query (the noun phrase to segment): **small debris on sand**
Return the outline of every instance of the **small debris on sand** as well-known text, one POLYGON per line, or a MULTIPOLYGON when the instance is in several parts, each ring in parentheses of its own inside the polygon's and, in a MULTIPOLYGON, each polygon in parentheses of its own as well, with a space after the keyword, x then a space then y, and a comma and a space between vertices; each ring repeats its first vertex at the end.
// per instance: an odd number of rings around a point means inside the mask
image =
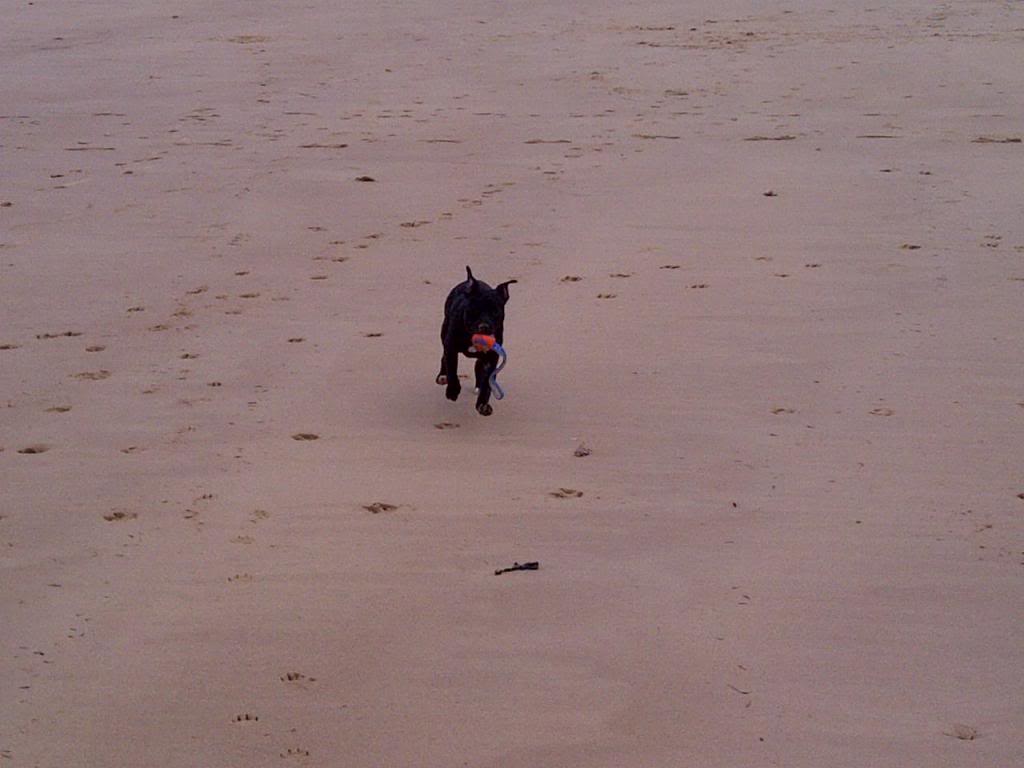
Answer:
POLYGON ((960 740, 971 741, 975 740, 978 736, 978 731, 974 728, 968 725, 958 723, 953 725, 951 731, 945 732, 945 735, 951 736, 960 740))

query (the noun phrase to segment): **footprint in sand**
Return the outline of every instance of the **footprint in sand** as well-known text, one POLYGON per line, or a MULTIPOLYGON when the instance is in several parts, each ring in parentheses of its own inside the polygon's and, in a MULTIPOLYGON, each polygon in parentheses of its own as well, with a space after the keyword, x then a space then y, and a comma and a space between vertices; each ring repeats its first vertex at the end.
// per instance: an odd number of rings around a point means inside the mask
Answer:
POLYGON ((300 343, 306 340, 305 339, 304 337, 294 337, 287 340, 290 343, 300 343))
POLYGON ((577 282, 582 280, 582 276, 572 275, 567 275, 562 277, 560 281, 564 283, 571 282, 577 282))
POLYGON ((71 406, 54 406, 47 409, 46 408, 46 412, 51 413, 65 413, 71 410, 71 406))
POLYGON ((252 582, 253 578, 251 574, 247 573, 243 573, 241 574, 236 574, 227 578, 228 583, 247 583, 252 582))
POLYGON ((677 264, 666 264, 658 268, 665 270, 676 270, 681 268, 681 266, 677 264))
POLYGON ((314 441, 319 439, 319 435, 314 433, 297 433, 292 435, 292 439, 298 441, 314 441))
POLYGON ((60 338, 65 337, 77 337, 82 335, 82 332, 72 331, 64 331, 66 332, 48 333, 37 334, 35 339, 43 340, 60 338))
POLYGON ((25 455, 30 455, 41 454, 49 451, 51 447, 45 444, 34 444, 18 449, 17 453, 25 455))
POLYGON ((445 422, 434 423, 435 428, 440 430, 451 429, 455 429, 460 427, 460 424, 457 423, 445 422))
POLYGON ((895 411, 889 408, 879 407, 881 408, 876 408, 869 411, 869 414, 879 416, 890 416, 894 415, 895 411))
POLYGON ((597 295, 597 299, 612 299, 616 298, 616 294, 610 293, 602 293, 597 295))
POLYGON ((382 512, 389 512, 397 510, 399 506, 383 502, 375 502, 368 505, 363 505, 363 509, 367 510, 374 514, 378 514, 382 512))
POLYGON ((776 415, 783 414, 791 414, 796 413, 794 409, 783 407, 776 407, 771 409, 771 413, 776 415))
POLYGON ((583 496, 583 492, 575 489, 563 487, 549 493, 548 495, 557 498, 578 498, 583 496))
POLYGON ((88 380, 92 381, 108 379, 112 374, 106 370, 100 370, 93 372, 82 372, 71 375, 71 378, 79 380, 88 380))
POLYGON ((315 682, 317 678, 309 677, 299 672, 288 672, 279 678, 283 682, 315 682))
POLYGON ((103 516, 103 520, 110 522, 116 522, 135 519, 138 517, 138 513, 120 510, 115 510, 110 513, 103 516))
POLYGON ((237 714, 231 721, 237 723, 254 722, 259 721, 259 716, 249 713, 237 714))
POLYGON ((20 348, 20 345, 12 343, 5 343, 0 345, 0 350, 12 350, 20 348))
POLYGON ((697 284, 693 284, 689 286, 692 289, 703 289, 709 287, 709 284, 703 283, 699 283, 697 284))
POLYGON ((104 351, 107 347, 100 345, 87 346, 85 351, 92 353, 104 351))

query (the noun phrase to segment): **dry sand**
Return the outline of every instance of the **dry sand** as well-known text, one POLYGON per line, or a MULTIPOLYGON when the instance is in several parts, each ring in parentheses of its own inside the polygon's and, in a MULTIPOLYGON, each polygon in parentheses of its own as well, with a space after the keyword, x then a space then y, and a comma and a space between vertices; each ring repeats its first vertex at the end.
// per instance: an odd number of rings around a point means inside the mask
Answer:
POLYGON ((1012 766, 1024 761, 1024 437, 1024 145, 1024 7, 1021 3, 535 2, 35 2, 7 3, 0 39, 0 481, 0 766, 581 766, 1012 766), (515 278, 507 321, 506 397, 488 419, 474 414, 469 390, 453 405, 435 384, 441 303, 468 263, 489 282, 515 278), (541 569, 495 576, 493 570, 529 559, 541 569))

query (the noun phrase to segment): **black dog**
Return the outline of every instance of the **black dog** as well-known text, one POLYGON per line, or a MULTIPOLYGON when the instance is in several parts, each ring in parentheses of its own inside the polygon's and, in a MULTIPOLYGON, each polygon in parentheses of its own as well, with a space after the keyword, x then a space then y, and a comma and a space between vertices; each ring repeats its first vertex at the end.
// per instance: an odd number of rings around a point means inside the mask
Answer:
POLYGON ((458 399, 461 389, 458 374, 458 357, 460 353, 476 359, 475 368, 476 387, 478 392, 476 410, 482 415, 490 415, 493 409, 489 403, 491 393, 490 376, 497 366, 499 357, 496 351, 479 352, 471 348, 473 334, 493 335, 499 344, 503 344, 504 307, 509 298, 508 286, 517 280, 505 281, 494 288, 475 278, 467 265, 467 280, 453 288, 446 299, 441 334, 443 349, 440 371, 436 379, 437 384, 446 385, 446 397, 453 401, 458 399))

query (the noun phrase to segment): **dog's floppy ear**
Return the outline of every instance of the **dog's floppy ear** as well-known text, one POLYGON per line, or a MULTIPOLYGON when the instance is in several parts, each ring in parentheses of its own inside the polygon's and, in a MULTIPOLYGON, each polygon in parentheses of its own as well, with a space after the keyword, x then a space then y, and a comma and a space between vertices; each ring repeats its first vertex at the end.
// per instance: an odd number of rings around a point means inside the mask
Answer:
POLYGON ((473 275, 469 266, 467 264, 466 268, 467 276, 467 286, 470 291, 475 290, 477 286, 477 282, 473 275))
POLYGON ((495 291, 499 294, 503 302, 507 303, 509 299, 509 285, 518 282, 517 280, 514 279, 507 281, 500 284, 495 287, 495 291))

